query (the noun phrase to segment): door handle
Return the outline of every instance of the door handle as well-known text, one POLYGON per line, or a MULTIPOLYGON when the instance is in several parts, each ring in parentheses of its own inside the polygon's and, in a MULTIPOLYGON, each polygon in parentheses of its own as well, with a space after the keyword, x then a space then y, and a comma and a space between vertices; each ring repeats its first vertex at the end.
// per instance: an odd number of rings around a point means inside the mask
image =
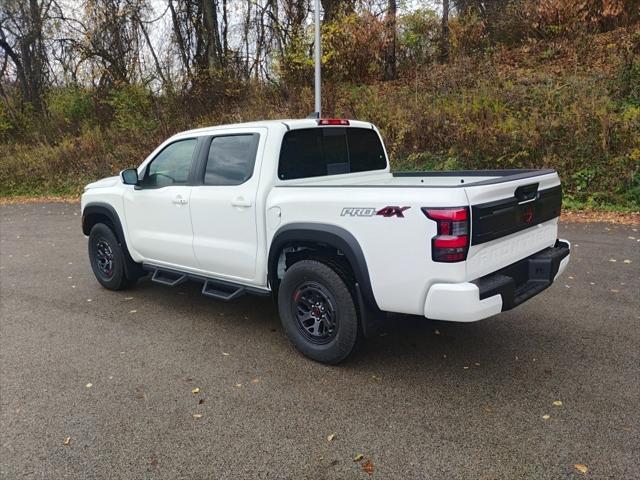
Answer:
POLYGON ((182 195, 178 195, 172 200, 174 204, 180 205, 184 205, 188 203, 188 200, 182 197, 182 195))
POLYGON ((252 206, 252 202, 241 197, 238 197, 231 202, 232 206, 241 207, 250 207, 252 206))

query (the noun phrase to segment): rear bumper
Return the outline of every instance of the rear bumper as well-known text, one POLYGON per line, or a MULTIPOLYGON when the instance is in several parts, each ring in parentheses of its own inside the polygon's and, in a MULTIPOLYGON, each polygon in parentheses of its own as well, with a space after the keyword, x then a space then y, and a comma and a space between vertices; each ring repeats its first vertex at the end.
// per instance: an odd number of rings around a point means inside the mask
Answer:
POLYGON ((425 304, 424 315, 429 319, 462 322, 474 322, 513 308, 548 288, 565 269, 570 259, 570 243, 565 240, 557 240, 555 245, 519 261, 498 271, 473 281, 455 284, 434 284, 429 290, 425 304))

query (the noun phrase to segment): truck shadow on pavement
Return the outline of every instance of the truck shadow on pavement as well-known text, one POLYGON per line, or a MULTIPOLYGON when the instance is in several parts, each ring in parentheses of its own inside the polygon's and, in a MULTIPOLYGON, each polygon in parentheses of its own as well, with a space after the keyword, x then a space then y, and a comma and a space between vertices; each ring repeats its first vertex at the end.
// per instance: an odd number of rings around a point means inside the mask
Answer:
POLYGON ((461 372, 480 368, 487 369, 492 365, 500 371, 506 366, 538 361, 538 357, 549 351, 561 352, 566 356, 572 356, 568 350, 571 344, 568 340, 553 336, 536 326, 544 322, 534 299, 529 306, 475 323, 460 323, 433 321, 417 316, 389 314, 380 333, 373 338, 363 339, 352 355, 337 367, 324 366, 302 357, 286 339, 279 318, 276 306, 270 298, 247 295, 231 302, 220 302, 200 295, 200 284, 189 283, 173 288, 156 285, 145 278, 134 289, 137 298, 143 297, 165 316, 173 317, 175 322, 184 322, 183 327, 198 325, 198 331, 207 331, 230 344, 250 343, 264 355, 278 357, 291 356, 294 364, 301 362, 320 368, 356 370, 395 369, 454 369, 461 372))

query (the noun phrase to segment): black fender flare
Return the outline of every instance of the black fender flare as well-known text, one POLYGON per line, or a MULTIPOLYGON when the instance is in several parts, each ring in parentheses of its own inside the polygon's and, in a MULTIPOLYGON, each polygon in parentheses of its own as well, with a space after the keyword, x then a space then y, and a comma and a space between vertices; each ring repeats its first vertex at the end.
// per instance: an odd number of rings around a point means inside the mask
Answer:
POLYGON ((343 228, 330 224, 308 223, 292 223, 280 227, 275 234, 270 246, 268 258, 268 279, 272 288, 276 285, 278 261, 282 250, 286 245, 296 243, 323 244, 340 250, 344 255, 351 266, 356 279, 358 292, 367 307, 372 310, 379 311, 372 289, 366 261, 362 249, 354 236, 343 228))
POLYGON ((88 236, 93 225, 92 223, 88 221, 91 215, 98 215, 106 217, 110 222, 114 229, 117 237, 123 250, 125 258, 125 262, 124 266, 126 275, 130 278, 140 277, 144 274, 144 270, 142 269, 141 265, 134 261, 130 254, 126 242, 123 228, 119 217, 114 207, 106 203, 98 202, 93 202, 86 205, 82 211, 82 230, 84 234, 88 236))

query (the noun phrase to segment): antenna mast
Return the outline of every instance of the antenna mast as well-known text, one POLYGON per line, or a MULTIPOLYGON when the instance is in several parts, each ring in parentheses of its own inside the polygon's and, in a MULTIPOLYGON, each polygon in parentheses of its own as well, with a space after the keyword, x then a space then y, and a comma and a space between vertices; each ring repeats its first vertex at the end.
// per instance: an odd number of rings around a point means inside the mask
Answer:
POLYGON ((321 117, 321 43, 320 18, 320 0, 315 0, 315 10, 314 14, 315 28, 315 50, 314 54, 315 60, 315 77, 314 81, 315 91, 315 115, 317 119, 321 117))

